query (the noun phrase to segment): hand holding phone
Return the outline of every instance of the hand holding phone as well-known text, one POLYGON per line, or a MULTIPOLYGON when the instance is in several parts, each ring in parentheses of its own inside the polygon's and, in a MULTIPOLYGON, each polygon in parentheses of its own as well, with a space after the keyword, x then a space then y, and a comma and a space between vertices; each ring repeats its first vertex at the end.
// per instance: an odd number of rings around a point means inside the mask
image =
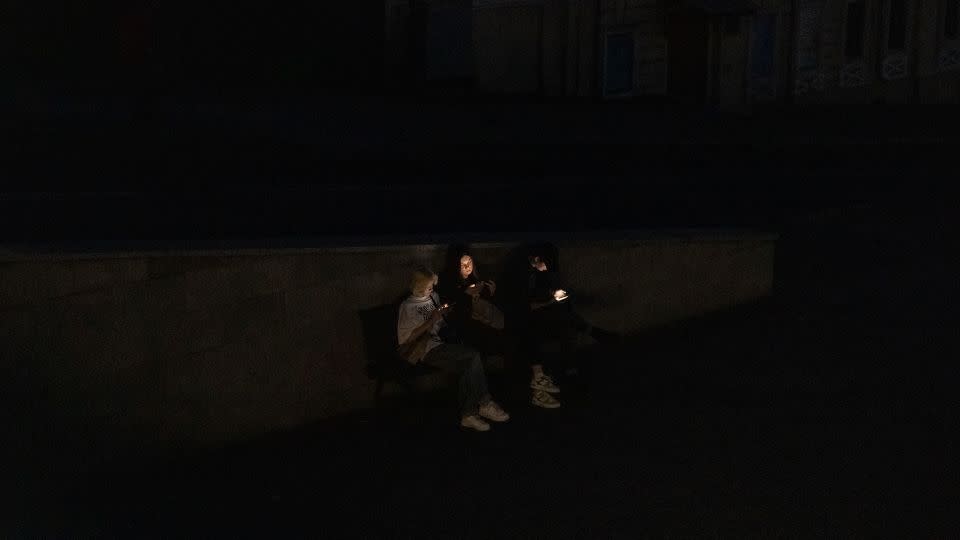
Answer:
POLYGON ((450 305, 448 304, 444 304, 437 306, 435 310, 431 313, 430 317, 435 321, 441 319, 449 311, 450 305))

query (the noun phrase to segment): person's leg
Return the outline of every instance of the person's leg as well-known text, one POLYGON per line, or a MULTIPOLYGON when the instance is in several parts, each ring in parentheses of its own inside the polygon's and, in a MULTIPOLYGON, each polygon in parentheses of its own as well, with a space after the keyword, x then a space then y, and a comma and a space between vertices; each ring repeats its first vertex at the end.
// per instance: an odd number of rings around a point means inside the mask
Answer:
POLYGON ((567 375, 573 375, 578 373, 577 358, 577 352, 584 347, 595 344, 596 340, 592 336, 592 326, 588 323, 573 310, 571 305, 567 304, 556 309, 552 312, 549 321, 551 325, 550 334, 555 343, 557 350, 555 357, 555 367, 567 375))
POLYGON ((480 353, 474 349, 468 347, 458 346, 463 349, 459 354, 462 369, 459 380, 459 389, 461 412, 462 416, 474 415, 478 414, 480 407, 493 400, 488 390, 485 371, 480 353))
POLYGON ((531 388, 553 393, 559 393, 560 389, 555 384, 549 372, 549 366, 545 370, 545 365, 547 366, 555 364, 555 359, 563 353, 559 347, 552 347, 550 342, 542 345, 544 346, 538 348, 538 352, 535 356, 536 360, 531 361, 530 365, 531 375, 531 388))
POLYGON ((551 344, 556 342, 549 338, 549 329, 543 325, 541 320, 531 325, 525 341, 531 373, 531 377, 529 385, 531 389, 531 404, 538 407, 551 409, 560 407, 560 402, 550 393, 556 393, 560 390, 548 373, 556 352, 552 350, 551 344))
POLYGON ((481 356, 479 352, 469 347, 455 344, 445 344, 431 350, 424 359, 425 362, 458 375, 458 398, 461 418, 477 415, 480 407, 491 401, 481 356))
POLYGON ((463 326, 462 332, 464 345, 474 348, 485 355, 503 354, 503 344, 499 338, 497 330, 476 321, 471 321, 463 326))
POLYGON ((563 312, 566 319, 566 323, 573 331, 590 334, 592 326, 581 317, 574 309, 572 304, 567 304, 563 312))
POLYGON ((459 384, 459 392, 461 404, 461 426, 486 431, 490 427, 483 420, 491 420, 497 422, 504 422, 509 420, 509 416, 492 398, 488 390, 485 372, 481 354, 475 349, 463 346, 455 346, 459 349, 455 353, 459 358, 459 362, 462 367, 459 384))
POLYGON ((572 304, 564 307, 563 314, 563 321, 562 325, 567 328, 567 331, 575 335, 579 334, 596 342, 603 343, 617 343, 621 338, 619 334, 600 328, 594 326, 585 320, 574 308, 572 304))
POLYGON ((530 363, 531 372, 534 379, 536 379, 545 375, 543 368, 543 363, 539 360, 533 360, 537 363, 530 363))
POLYGON ((510 370, 512 366, 516 366, 521 360, 521 353, 519 344, 513 333, 508 331, 491 327, 477 322, 468 334, 469 338, 463 343, 478 350, 484 355, 486 369, 505 369, 510 370))

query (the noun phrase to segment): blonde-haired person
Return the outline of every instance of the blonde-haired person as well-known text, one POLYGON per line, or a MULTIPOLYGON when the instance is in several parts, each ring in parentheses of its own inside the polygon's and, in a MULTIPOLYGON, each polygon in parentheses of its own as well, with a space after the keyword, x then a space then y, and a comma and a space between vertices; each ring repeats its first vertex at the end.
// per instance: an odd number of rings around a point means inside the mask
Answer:
POLYGON ((438 281, 437 274, 424 267, 419 267, 413 273, 410 285, 411 295, 400 304, 397 331, 398 342, 406 359, 412 363, 425 363, 456 374, 460 377, 458 395, 461 426, 479 431, 487 431, 491 428, 487 421, 502 422, 509 420, 509 416, 492 398, 488 390, 486 377, 481 356, 477 350, 461 345, 444 342, 438 333, 445 324, 444 315, 449 311, 449 307, 440 305, 438 296, 434 289, 438 281))

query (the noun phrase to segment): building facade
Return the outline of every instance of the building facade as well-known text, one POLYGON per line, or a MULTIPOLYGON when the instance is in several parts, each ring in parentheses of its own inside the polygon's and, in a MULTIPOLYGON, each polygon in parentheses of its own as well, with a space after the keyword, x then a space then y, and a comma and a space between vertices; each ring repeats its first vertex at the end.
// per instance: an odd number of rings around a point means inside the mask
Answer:
POLYGON ((798 0, 797 19, 799 51, 797 73, 794 89, 799 101, 857 103, 889 102, 894 103, 960 103, 960 58, 958 44, 958 0, 798 0))
POLYGON ((387 79, 398 87, 441 88, 456 86, 468 93, 618 99, 657 96, 681 103, 723 105, 781 102, 844 103, 957 103, 960 96, 960 0, 386 0, 387 79))

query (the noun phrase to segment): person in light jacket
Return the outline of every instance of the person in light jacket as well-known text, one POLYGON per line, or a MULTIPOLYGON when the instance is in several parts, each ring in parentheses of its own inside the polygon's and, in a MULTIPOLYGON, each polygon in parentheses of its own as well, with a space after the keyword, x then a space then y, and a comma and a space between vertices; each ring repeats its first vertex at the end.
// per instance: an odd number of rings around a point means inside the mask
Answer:
POLYGON ((412 363, 424 363, 457 374, 459 379, 458 394, 461 426, 483 432, 491 429, 488 421, 505 422, 510 417, 493 399, 489 392, 481 355, 477 350, 463 345, 445 342, 439 335, 446 323, 444 317, 450 310, 450 306, 441 305, 438 295, 433 289, 439 281, 437 275, 426 267, 420 267, 413 272, 410 287, 411 295, 400 304, 398 317, 397 336, 401 350, 413 351, 406 358, 412 363))

